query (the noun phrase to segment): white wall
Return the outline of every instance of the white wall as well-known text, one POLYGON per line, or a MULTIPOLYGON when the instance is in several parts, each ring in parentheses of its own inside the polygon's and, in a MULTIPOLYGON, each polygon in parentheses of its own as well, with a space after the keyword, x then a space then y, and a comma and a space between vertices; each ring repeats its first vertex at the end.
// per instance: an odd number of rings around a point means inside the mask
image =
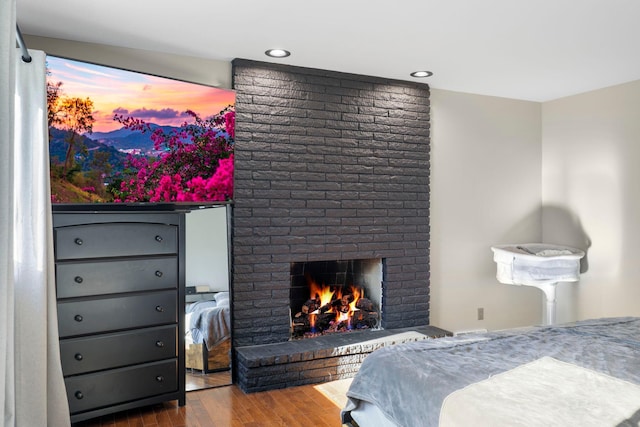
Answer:
POLYGON ((544 103, 542 107, 542 200, 544 204, 543 227, 543 240, 552 243, 559 240, 588 251, 586 269, 579 283, 572 285, 559 285, 558 294, 562 301, 571 302, 560 306, 559 300, 558 321, 610 316, 640 315, 640 263, 635 257, 640 254, 640 246, 637 239, 640 233, 640 82, 637 81, 544 103))
POLYGON ((229 291, 229 268, 226 206, 194 210, 186 214, 185 259, 185 272, 186 286, 206 285, 213 291, 229 291))
POLYGON ((454 331, 482 328, 496 329, 537 324, 542 322, 542 294, 539 289, 499 284, 495 278, 496 268, 490 248, 494 244, 536 242, 542 238, 541 216, 541 107, 538 103, 431 89, 431 96, 431 270, 431 283, 430 324, 454 331), (484 308, 484 321, 477 320, 478 307, 484 308))

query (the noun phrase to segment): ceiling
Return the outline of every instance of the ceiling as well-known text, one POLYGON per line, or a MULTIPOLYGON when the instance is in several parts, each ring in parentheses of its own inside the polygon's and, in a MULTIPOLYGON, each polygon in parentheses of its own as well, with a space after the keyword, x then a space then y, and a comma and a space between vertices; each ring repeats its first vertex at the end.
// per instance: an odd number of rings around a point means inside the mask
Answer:
POLYGON ((640 0, 427 0, 237 0, 121 0, 99 1, 75 0, 17 0, 17 23, 23 34, 57 38, 227 61, 241 58, 428 83, 432 88, 535 101, 545 101, 640 79, 640 0), (265 50, 276 47, 291 51, 291 57, 275 60, 264 55, 265 50), (411 78, 408 73, 417 70, 431 70, 435 75, 422 79, 411 78))

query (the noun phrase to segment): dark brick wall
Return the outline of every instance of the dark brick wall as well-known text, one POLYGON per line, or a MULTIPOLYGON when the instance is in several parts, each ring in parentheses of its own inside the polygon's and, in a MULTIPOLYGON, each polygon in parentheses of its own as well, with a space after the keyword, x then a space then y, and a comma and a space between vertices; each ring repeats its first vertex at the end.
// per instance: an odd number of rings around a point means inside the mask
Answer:
POLYGON ((236 118, 233 235, 233 347, 282 342, 289 340, 289 308, 290 262, 382 258, 385 263, 382 322, 383 328, 400 328, 429 324, 429 87, 423 84, 243 60, 233 60, 233 87, 237 91, 236 118))

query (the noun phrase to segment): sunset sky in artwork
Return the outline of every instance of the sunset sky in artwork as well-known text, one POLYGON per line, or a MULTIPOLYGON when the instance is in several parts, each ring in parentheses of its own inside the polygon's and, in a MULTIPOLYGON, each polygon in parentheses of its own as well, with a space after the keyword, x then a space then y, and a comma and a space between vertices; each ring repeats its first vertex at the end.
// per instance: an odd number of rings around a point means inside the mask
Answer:
POLYGON ((184 115, 186 110, 193 110, 203 119, 216 114, 229 105, 235 103, 235 93, 229 90, 175 80, 60 58, 47 56, 47 67, 50 73, 46 78, 52 82, 62 82, 62 94, 69 97, 90 98, 94 104, 94 132, 105 132, 120 129, 123 125, 113 120, 114 113, 141 119, 148 123, 163 125, 179 126, 186 121, 191 121, 189 116, 184 115))

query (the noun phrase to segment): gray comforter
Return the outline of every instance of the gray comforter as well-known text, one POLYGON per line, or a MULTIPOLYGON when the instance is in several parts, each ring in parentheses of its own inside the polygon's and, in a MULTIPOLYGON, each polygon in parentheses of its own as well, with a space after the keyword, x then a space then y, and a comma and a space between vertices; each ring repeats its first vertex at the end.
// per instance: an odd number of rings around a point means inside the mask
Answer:
POLYGON ((365 359, 347 394, 349 400, 342 413, 343 421, 349 421, 349 411, 354 410, 359 401, 367 401, 377 406, 390 420, 403 427, 428 426, 437 426, 441 407, 445 397, 454 391, 492 376, 546 356, 611 375, 640 385, 640 318, 612 318, 578 322, 560 326, 524 328, 483 334, 436 339, 392 346, 375 351, 365 359))
POLYGON ((188 327, 194 343, 200 343, 204 342, 208 350, 212 349, 218 344, 230 338, 230 308, 228 299, 221 299, 217 301, 200 301, 192 304, 187 308, 186 313, 192 313, 190 319, 188 327))

